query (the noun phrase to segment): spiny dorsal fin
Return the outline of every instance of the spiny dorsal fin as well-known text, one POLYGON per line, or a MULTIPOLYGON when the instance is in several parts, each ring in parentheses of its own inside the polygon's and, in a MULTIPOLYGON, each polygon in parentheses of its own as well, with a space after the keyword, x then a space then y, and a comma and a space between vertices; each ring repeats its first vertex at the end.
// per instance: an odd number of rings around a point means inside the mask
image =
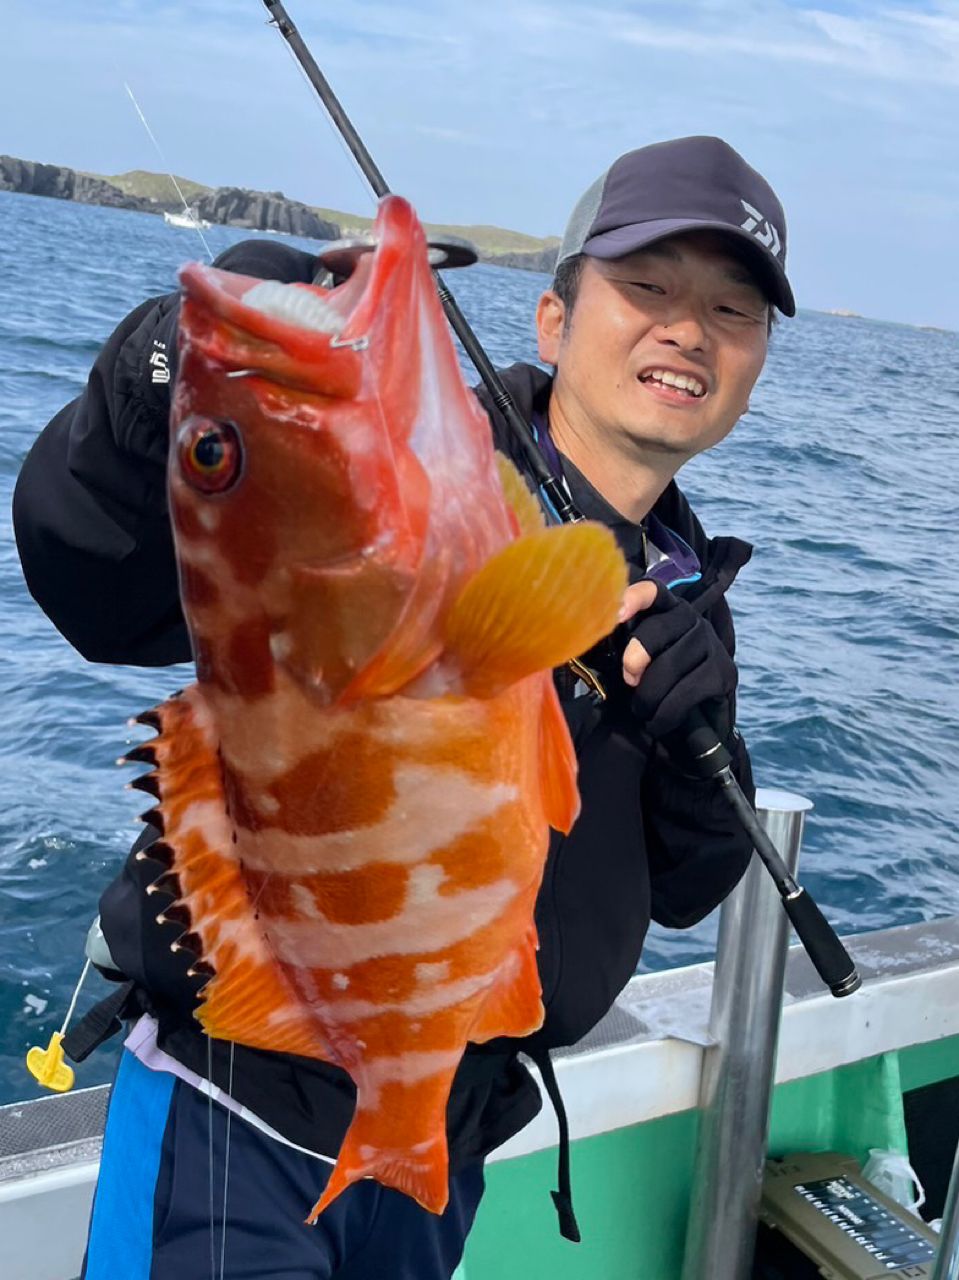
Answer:
POLYGON ((196 1016, 210 1036, 263 1049, 330 1060, 314 1021, 294 996, 258 924, 239 862, 231 852, 231 823, 227 814, 221 766, 202 693, 196 684, 138 719, 157 728, 159 737, 128 752, 126 759, 153 763, 151 792, 159 797, 159 806, 142 816, 163 832, 163 839, 145 847, 137 857, 158 861, 168 869, 150 888, 178 890, 178 900, 161 912, 162 918, 191 931, 170 942, 173 947, 197 951, 194 971, 211 977, 203 988, 196 1016), (198 826, 190 816, 199 811, 206 815, 198 826))

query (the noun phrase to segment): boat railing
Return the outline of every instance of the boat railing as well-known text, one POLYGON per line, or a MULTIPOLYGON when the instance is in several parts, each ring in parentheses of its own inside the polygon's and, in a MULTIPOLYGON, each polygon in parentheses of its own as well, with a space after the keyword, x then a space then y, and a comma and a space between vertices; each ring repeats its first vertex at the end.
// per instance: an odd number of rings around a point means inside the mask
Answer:
MULTIPOLYGON (((745 1280, 751 1273, 764 1168, 788 944, 788 921, 777 890, 756 855, 745 877, 722 906, 709 1023, 711 1045, 705 1050, 700 1089, 701 1114, 682 1280, 745 1280)), ((807 799, 783 791, 759 790, 756 805, 760 820, 793 875, 797 872, 805 815, 813 806, 807 799)))

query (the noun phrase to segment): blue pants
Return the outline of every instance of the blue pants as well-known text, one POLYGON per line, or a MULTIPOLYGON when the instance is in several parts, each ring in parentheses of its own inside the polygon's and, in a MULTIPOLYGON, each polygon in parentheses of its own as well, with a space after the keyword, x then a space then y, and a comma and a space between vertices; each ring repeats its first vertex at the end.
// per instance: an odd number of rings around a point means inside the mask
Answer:
MULTIPOLYGON (((304 1226, 304 1218, 321 1193, 333 1166, 275 1141, 235 1115, 231 1118, 224 1280, 447 1280, 458 1265, 484 1186, 482 1164, 472 1165, 451 1179, 449 1206, 442 1216, 430 1214, 406 1196, 369 1180, 354 1184, 326 1210, 315 1227, 304 1226)), ((82 1280, 216 1280, 221 1274, 227 1111, 213 1104, 213 1216, 211 1229, 209 1100, 191 1086, 166 1073, 151 1071, 125 1050, 111 1097, 82 1280)))

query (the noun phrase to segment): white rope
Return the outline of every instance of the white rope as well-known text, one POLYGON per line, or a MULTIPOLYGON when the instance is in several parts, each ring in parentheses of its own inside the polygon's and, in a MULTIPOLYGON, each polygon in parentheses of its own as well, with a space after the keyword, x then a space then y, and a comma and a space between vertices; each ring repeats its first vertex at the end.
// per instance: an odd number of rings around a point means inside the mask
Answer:
POLYGON ((79 994, 88 972, 91 964, 91 959, 87 958, 78 981, 74 989, 71 1001, 65 1018, 59 1033, 61 1037, 65 1034, 68 1025, 74 1012, 79 994))
POLYGON ((199 236, 209 259, 212 262, 214 256, 204 236, 196 216, 190 208, 175 176, 172 172, 164 153, 151 129, 129 84, 124 81, 124 86, 142 123, 158 154, 168 177, 172 183, 194 228, 199 236))

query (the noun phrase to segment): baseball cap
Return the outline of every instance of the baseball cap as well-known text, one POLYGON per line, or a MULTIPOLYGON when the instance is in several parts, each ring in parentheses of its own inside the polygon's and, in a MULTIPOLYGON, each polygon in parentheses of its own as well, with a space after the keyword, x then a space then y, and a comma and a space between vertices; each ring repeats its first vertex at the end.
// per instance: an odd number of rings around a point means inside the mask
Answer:
POLYGON ((795 300, 785 272, 786 228, 783 206, 765 179, 722 139, 706 136, 693 136, 653 144, 622 155, 588 188, 573 210, 555 264, 578 254, 606 260, 622 257, 668 236, 691 230, 717 230, 742 240, 761 286, 770 300, 788 317, 796 314, 795 300))

